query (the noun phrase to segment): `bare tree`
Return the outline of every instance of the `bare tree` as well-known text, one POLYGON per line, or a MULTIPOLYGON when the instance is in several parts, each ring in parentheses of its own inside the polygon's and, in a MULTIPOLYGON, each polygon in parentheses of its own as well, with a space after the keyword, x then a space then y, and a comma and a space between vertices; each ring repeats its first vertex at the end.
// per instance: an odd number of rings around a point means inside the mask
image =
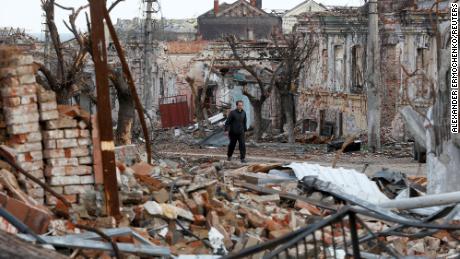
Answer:
POLYGON ((56 58, 56 73, 53 73, 54 69, 50 70, 42 64, 36 63, 41 73, 38 81, 44 85, 44 87, 52 90, 56 92, 59 103, 63 104, 68 103, 69 99, 77 92, 83 84, 83 68, 86 63, 87 57, 90 52, 89 36, 78 31, 75 23, 78 16, 88 5, 82 6, 77 9, 70 7, 65 7, 58 4, 53 0, 42 0, 42 7, 45 12, 46 18, 46 24, 49 30, 51 40, 56 58), (65 47, 60 38, 55 19, 55 6, 72 12, 69 16, 69 23, 64 22, 66 26, 74 36, 78 46, 77 50, 71 50, 71 55, 65 56, 65 47))
POLYGON ((271 91, 275 81, 277 73, 279 72, 280 66, 279 66, 273 71, 259 66, 253 65, 248 64, 242 54, 240 53, 239 48, 241 47, 241 43, 237 41, 236 37, 232 35, 225 38, 229 45, 232 51, 234 58, 238 61, 242 68, 250 74, 256 80, 258 88, 259 94, 258 96, 253 95, 250 91, 247 84, 243 84, 243 94, 247 96, 253 108, 254 112, 254 132, 255 140, 258 141, 262 138, 262 107, 266 100, 270 97, 271 91), (261 75, 261 71, 266 71, 268 70, 272 75, 270 82, 264 81, 261 75))
POLYGON ((295 143, 295 138, 294 132, 295 128, 296 118, 295 101, 294 97, 298 92, 300 75, 309 69, 310 62, 313 52, 317 46, 317 43, 313 34, 309 33, 308 35, 304 34, 293 33, 283 37, 281 45, 275 38, 277 49, 276 54, 277 52, 279 63, 278 67, 279 69, 275 74, 275 86, 278 90, 280 94, 282 113, 286 123, 289 143, 295 143))
MULTIPOLYGON (((88 5, 82 6, 76 9, 72 7, 66 7, 59 4, 54 0, 41 0, 43 9, 46 16, 46 24, 49 30, 52 43, 56 59, 56 73, 53 73, 54 69, 49 69, 43 64, 36 63, 39 69, 38 80, 45 88, 55 91, 57 93, 58 103, 65 104, 69 102, 70 98, 82 92, 89 94, 94 103, 96 99, 91 88, 92 84, 84 74, 83 67, 87 65, 88 57, 92 55, 90 37, 89 33, 84 33, 78 30, 76 25, 76 21, 80 13, 86 9, 88 5), (55 18, 55 6, 71 12, 69 16, 68 21, 64 21, 65 26, 74 35, 74 40, 68 42, 75 42, 77 45, 77 49, 72 46, 68 47, 61 41, 57 28, 55 18)), ((119 107, 116 138, 117 143, 122 145, 131 143, 131 132, 134 116, 134 102, 129 89, 126 79, 121 71, 115 67, 109 69, 110 77, 111 82, 117 93, 119 107)), ((109 8, 109 12, 115 8, 122 0, 115 0, 109 8)), ((88 31, 91 30, 87 14, 88 31)))

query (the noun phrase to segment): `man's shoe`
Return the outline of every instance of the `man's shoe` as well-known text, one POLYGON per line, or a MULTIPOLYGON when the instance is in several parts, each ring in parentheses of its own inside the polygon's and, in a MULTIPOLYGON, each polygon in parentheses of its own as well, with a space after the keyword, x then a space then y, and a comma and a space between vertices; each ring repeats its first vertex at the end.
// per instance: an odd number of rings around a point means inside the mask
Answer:
POLYGON ((244 159, 241 159, 241 163, 245 164, 246 163, 248 162, 244 159))
POLYGON ((231 161, 233 159, 231 157, 227 157, 227 161, 231 161))

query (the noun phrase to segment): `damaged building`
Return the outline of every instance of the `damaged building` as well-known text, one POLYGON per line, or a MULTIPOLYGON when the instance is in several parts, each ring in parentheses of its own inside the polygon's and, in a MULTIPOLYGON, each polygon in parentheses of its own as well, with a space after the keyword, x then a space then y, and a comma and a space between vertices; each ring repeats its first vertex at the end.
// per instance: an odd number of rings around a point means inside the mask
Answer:
POLYGON ((242 39, 248 40, 271 39, 271 35, 281 32, 281 26, 282 22, 280 17, 267 13, 262 8, 263 0, 252 0, 248 1, 244 0, 238 0, 231 4, 224 3, 220 4, 219 0, 215 0, 213 9, 201 15, 197 18, 198 24, 198 33, 201 38, 205 40, 219 40, 228 35, 234 35, 242 39))
MULTIPOLYGON (((366 90, 366 55, 368 30, 367 5, 359 8, 336 8, 318 13, 309 13, 299 16, 299 21, 296 27, 296 32, 311 34, 316 37, 319 45, 309 68, 300 81, 301 89, 297 103, 298 119, 312 120, 319 125, 326 122, 334 126, 335 135, 348 135, 367 129, 366 120, 367 106, 364 94, 366 90)), ((380 87, 382 98, 382 127, 392 128, 392 137, 398 141, 408 137, 398 110, 409 103, 421 108, 428 108, 433 99, 433 88, 437 80, 437 60, 435 35, 432 29, 430 6, 425 0, 415 4, 410 1, 379 1, 381 69, 380 87)), ((446 19, 445 12, 441 19, 446 19)))

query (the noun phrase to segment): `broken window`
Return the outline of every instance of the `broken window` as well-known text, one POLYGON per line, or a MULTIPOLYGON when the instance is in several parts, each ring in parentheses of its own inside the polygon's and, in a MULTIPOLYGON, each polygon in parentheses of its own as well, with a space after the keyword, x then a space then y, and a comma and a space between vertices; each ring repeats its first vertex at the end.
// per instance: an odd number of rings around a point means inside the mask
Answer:
POLYGON ((344 70, 344 49, 342 45, 336 45, 334 48, 334 76, 333 81, 335 89, 338 90, 344 89, 344 79, 345 75, 344 70))
POLYGON ((351 93, 357 93, 359 94, 363 92, 364 82, 364 68, 363 70, 364 62, 364 50, 362 46, 358 45, 357 45, 352 48, 352 83, 351 90, 350 88, 351 93))

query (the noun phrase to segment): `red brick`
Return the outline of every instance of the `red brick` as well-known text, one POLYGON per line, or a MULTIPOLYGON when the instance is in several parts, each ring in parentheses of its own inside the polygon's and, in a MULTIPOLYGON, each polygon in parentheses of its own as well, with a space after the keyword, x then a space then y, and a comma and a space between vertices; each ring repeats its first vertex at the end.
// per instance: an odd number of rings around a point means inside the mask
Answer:
POLYGON ((13 215, 19 220, 22 222, 24 222, 29 212, 29 208, 26 204, 15 199, 9 198, 7 201, 6 207, 5 209, 13 215))

